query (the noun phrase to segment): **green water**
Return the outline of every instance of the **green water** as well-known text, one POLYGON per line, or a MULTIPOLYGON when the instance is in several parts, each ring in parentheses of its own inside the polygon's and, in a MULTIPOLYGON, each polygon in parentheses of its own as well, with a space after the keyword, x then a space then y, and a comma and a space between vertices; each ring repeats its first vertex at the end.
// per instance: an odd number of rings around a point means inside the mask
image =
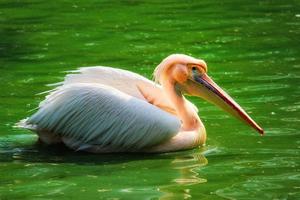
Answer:
POLYGON ((281 1, 212 1, 95 1, 44 1, 40 0, 24 1, 1 0, 0 5, 0 161, 0 199, 185 199, 300 199, 300 38, 300 2, 295 0, 281 1), (191 55, 206 60, 209 68, 209 75, 239 102, 266 131, 266 135, 262 138, 253 130, 211 105, 195 98, 190 98, 200 110, 200 115, 206 126, 208 137, 207 145, 201 148, 181 152, 151 155, 143 154, 127 154, 97 155, 82 153, 75 153, 62 147, 46 148, 35 144, 37 137, 29 131, 13 128, 15 122, 33 113, 32 111, 45 96, 36 94, 51 88, 47 84, 61 81, 67 70, 72 70, 82 66, 102 65, 119 67, 139 73, 149 78, 155 66, 167 55, 178 52, 191 55))

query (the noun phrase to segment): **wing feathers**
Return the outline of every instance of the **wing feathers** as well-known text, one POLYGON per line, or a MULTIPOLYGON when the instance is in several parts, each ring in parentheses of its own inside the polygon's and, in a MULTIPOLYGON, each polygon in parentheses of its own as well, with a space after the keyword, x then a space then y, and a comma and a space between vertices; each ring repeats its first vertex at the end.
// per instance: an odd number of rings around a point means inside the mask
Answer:
POLYGON ((38 111, 27 120, 27 124, 36 125, 40 130, 44 129, 62 137, 67 137, 81 142, 82 149, 87 144, 105 148, 108 146, 120 150, 140 149, 148 146, 152 146, 172 137, 178 133, 180 126, 180 121, 175 117, 144 101, 121 92, 113 88, 98 84, 90 84, 78 83, 76 84, 68 84, 60 87, 49 95, 38 111))

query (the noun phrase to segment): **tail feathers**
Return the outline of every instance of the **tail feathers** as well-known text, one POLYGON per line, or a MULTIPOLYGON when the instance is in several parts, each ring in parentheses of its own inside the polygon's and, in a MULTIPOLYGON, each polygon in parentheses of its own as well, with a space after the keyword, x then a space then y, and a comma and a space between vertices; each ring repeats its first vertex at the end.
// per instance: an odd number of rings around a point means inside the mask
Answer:
POLYGON ((14 127, 18 128, 22 128, 27 129, 32 131, 36 131, 37 130, 37 126, 36 125, 27 123, 28 118, 24 118, 26 119, 23 119, 16 123, 14 127))

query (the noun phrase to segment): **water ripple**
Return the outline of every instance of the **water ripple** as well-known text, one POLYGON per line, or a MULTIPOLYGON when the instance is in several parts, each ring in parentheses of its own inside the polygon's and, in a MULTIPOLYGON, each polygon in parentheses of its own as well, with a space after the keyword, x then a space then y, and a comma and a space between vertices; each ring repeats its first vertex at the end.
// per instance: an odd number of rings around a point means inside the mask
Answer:
POLYGON ((259 103, 272 102, 276 102, 285 100, 286 98, 285 96, 273 95, 272 96, 268 96, 256 97, 257 96, 253 97, 250 97, 243 101, 246 103, 259 103))
POLYGON ((174 179, 173 182, 174 182, 181 185, 191 185, 208 182, 207 181, 207 180, 203 178, 199 177, 199 173, 195 171, 203 166, 207 165, 208 161, 207 160, 201 152, 198 152, 194 153, 189 156, 181 156, 177 157, 172 161, 172 165, 174 169, 178 170, 180 174, 180 177, 174 179))
POLYGON ((271 81, 269 80, 274 80, 291 79, 299 79, 300 77, 299 75, 288 73, 290 74, 275 74, 263 76, 255 76, 247 77, 248 80, 257 80, 259 81, 264 80, 271 81))
POLYGON ((287 136, 296 135, 300 135, 300 134, 299 130, 298 130, 291 128, 279 128, 273 127, 275 128, 268 128, 266 131, 266 137, 277 136, 287 136))
POLYGON ((223 198, 234 199, 244 199, 245 197, 249 197, 246 199, 250 199, 258 197, 262 199, 272 199, 276 198, 285 199, 296 199, 300 196, 300 192, 299 192, 297 187, 292 187, 290 188, 293 192, 279 194, 275 195, 272 191, 277 191, 275 190, 284 191, 288 187, 295 185, 292 181, 300 181, 298 173, 283 173, 283 174, 267 176, 267 175, 248 177, 245 181, 236 183, 228 187, 216 190, 215 194, 223 198), (289 185, 285 184, 287 183, 291 183, 289 185), (285 183, 283 181, 285 179, 285 183))
POLYGON ((300 104, 298 105, 289 105, 280 107, 279 109, 285 111, 292 112, 299 111, 300 109, 300 104))
POLYGON ((237 93, 253 91, 254 92, 259 91, 263 91, 278 90, 288 88, 291 86, 287 84, 286 84, 266 83, 268 84, 264 84, 252 85, 246 86, 242 88, 237 88, 233 90, 232 89, 232 93, 237 93))

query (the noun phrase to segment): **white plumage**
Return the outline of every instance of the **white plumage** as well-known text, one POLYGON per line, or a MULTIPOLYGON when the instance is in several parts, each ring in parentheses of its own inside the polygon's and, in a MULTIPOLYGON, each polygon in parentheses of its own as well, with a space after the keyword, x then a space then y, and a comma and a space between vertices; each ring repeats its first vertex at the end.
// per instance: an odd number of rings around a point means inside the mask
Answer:
MULTIPOLYGON (((156 91, 162 92, 160 87, 153 82, 137 74, 123 70, 106 67, 85 67, 73 72, 77 73, 67 75, 64 82, 59 83, 57 88, 48 95, 45 100, 40 103, 39 110, 25 121, 24 127, 34 129, 46 143, 54 143, 62 141, 75 150, 84 150, 96 152, 109 152, 136 151, 159 144, 169 139, 178 133, 180 128, 180 122, 177 117, 147 102, 140 90, 141 87, 145 88, 150 87, 156 91), (61 141, 56 139, 61 137, 61 141)), ((159 101, 168 101, 162 95, 159 101)))
POLYGON ((197 108, 190 102, 184 98, 183 93, 201 97, 219 106, 223 109, 246 122, 261 133, 264 132, 231 97, 212 81, 206 73, 207 67, 205 61, 181 54, 175 54, 167 57, 158 65, 154 72, 156 83, 129 71, 107 67, 91 67, 81 68, 66 76, 63 82, 56 84, 56 88, 52 90, 45 100, 40 103, 38 111, 28 118, 20 122, 18 126, 37 132, 41 141, 48 144, 58 143, 62 142, 72 149, 99 153, 106 152, 133 152, 137 151, 150 152, 163 152, 189 149, 203 144, 206 139, 206 132, 204 126, 197 114, 197 108))

